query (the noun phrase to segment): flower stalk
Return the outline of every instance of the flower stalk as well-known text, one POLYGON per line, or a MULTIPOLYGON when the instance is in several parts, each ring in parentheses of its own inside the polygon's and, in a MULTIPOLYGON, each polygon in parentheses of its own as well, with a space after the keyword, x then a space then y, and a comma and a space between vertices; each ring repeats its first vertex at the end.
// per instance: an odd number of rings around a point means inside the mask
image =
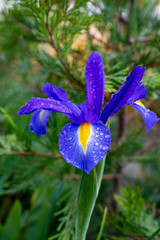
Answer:
POLYGON ((99 191, 102 179, 105 164, 105 160, 106 156, 96 167, 91 170, 89 175, 84 172, 83 172, 79 194, 77 207, 76 218, 75 240, 85 240, 90 221, 95 204, 99 191))

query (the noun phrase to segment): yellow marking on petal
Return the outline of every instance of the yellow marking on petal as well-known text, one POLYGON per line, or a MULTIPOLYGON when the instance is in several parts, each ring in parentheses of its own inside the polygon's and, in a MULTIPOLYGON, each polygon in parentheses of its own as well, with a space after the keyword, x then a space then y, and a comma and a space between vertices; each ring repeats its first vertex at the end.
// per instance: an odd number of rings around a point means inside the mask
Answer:
POLYGON ((145 108, 144 104, 139 100, 135 102, 135 103, 139 104, 145 108))
POLYGON ((42 120, 42 118, 44 111, 43 109, 40 113, 40 117, 42 120))
POLYGON ((91 127, 89 123, 88 122, 84 122, 84 123, 80 125, 79 132, 79 140, 83 148, 83 151, 86 152, 87 141, 88 141, 91 131, 91 127))

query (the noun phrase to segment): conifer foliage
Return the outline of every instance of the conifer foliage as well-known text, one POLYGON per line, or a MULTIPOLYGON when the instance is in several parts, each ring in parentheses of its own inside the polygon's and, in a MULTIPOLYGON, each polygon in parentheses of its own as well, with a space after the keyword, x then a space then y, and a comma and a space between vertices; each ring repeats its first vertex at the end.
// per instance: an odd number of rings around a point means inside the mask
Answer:
MULTIPOLYGON (((40 89, 48 82, 65 90, 68 94, 71 101, 77 104, 84 102, 85 80, 84 74, 88 57, 94 51, 98 52, 102 57, 104 65, 105 79, 105 90, 104 101, 106 105, 112 95, 118 90, 134 67, 140 65, 147 68, 143 77, 143 82, 147 90, 147 98, 142 102, 145 106, 156 113, 160 117, 160 7, 157 0, 120 0, 61 0, 4 0, 4 8, 0 10, 0 151, 0 239, 5 240, 78 240, 77 221, 77 213, 84 209, 79 207, 80 203, 92 202, 87 194, 91 192, 97 197, 91 220, 87 222, 85 230, 88 234, 82 240, 119 240, 155 240, 160 239, 160 190, 159 186, 160 156, 160 123, 158 122, 150 132, 146 134, 142 117, 132 108, 127 105, 110 118, 111 147, 107 154, 104 170, 101 187, 98 180, 96 189, 91 189, 89 182, 86 186, 86 194, 83 194, 83 199, 79 199, 80 186, 82 171, 73 167, 65 161, 59 152, 58 139, 64 125, 70 122, 67 117, 58 113, 52 113, 47 124, 47 134, 39 137, 28 129, 30 115, 19 117, 16 112, 32 97, 46 98, 45 93, 40 89)), ((97 169, 90 177, 101 176, 102 172, 97 169)), ((85 176, 81 179, 86 182, 85 176)))

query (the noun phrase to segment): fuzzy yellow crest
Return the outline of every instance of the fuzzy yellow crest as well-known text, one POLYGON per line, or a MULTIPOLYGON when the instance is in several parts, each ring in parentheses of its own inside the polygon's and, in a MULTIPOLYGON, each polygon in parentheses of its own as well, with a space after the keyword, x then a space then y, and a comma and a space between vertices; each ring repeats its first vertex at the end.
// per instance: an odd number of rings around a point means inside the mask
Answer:
POLYGON ((143 103, 139 100, 135 102, 135 103, 139 104, 144 107, 145 107, 143 103))
POLYGON ((79 132, 79 140, 83 148, 83 151, 86 152, 87 142, 89 138, 91 131, 91 127, 89 123, 88 122, 84 122, 84 123, 80 125, 79 132))
POLYGON ((40 113, 40 117, 42 120, 42 118, 44 111, 43 109, 40 113))

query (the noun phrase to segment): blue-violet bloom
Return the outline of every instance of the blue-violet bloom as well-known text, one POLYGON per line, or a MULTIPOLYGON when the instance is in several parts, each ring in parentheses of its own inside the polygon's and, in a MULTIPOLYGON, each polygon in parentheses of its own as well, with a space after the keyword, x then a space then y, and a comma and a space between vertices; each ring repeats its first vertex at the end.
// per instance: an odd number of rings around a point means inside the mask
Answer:
POLYGON ((20 115, 33 113, 29 129, 39 135, 42 135, 46 133, 46 126, 48 118, 52 112, 59 112, 64 114, 73 122, 65 125, 60 134, 59 141, 59 151, 66 161, 76 167, 88 173, 103 159, 110 147, 111 138, 109 130, 105 124, 112 115, 117 112, 119 108, 129 104, 139 111, 145 122, 147 132, 157 123, 158 119, 155 113, 145 108, 145 107, 139 100, 146 97, 147 90, 141 81, 145 70, 146 69, 140 66, 135 67, 121 87, 115 94, 113 94, 110 100, 101 112, 104 99, 104 93, 105 79, 104 68, 101 56, 96 52, 92 52, 88 59, 85 72, 86 84, 86 92, 85 90, 86 103, 83 103, 77 106, 69 100, 67 93, 60 88, 52 85, 51 83, 47 83, 42 87, 42 91, 48 95, 48 98, 31 98, 26 105, 22 107, 18 113, 20 115))

